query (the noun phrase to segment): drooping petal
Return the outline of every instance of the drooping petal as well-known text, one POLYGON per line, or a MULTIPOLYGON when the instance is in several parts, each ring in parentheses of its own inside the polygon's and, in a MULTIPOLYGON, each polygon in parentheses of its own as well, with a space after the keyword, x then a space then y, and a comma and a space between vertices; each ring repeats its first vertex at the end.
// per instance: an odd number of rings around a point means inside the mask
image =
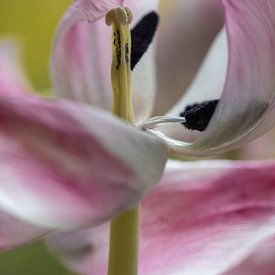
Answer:
POLYGON ((7 96, 19 96, 25 93, 33 91, 29 85, 23 73, 19 59, 17 55, 17 50, 16 46, 13 42, 9 41, 0 40, 0 94, 7 96))
POLYGON ((157 45, 157 101, 155 107, 155 113, 161 115, 168 111, 182 95, 190 84, 212 42, 222 27, 223 23, 223 10, 220 1, 214 0, 210 0, 206 1, 202 0, 176 0, 172 1, 162 1, 163 9, 161 9, 161 21, 157 45))
POLYGON ((47 231, 32 226, 19 220, 12 216, 8 215, 0 210, 0 251, 3 251, 11 249, 23 245, 32 241, 44 235, 47 231))
MULTIPOLYGON (((186 144, 172 140, 168 140, 171 144, 172 150, 189 154, 198 155, 204 155, 215 154, 233 148, 251 140, 259 136, 269 129, 274 125, 273 110, 275 78, 275 65, 273 61, 275 57, 275 2, 270 0, 259 1, 255 0, 234 1, 230 0, 223 0, 225 10, 227 37, 229 45, 229 59, 227 75, 221 99, 213 116, 205 132, 192 144, 186 144)), ((201 93, 208 94, 213 92, 204 89, 208 87, 206 78, 206 82, 201 82, 201 93)), ((182 109, 186 108, 183 103, 182 109)))
MULTIPOLYGON (((220 161, 182 162, 171 161, 159 185, 155 186, 142 202, 141 247, 139 275, 176 275, 180 274, 189 275, 208 275, 219 274, 235 265, 248 255, 261 242, 275 233, 275 169, 275 162, 242 162, 220 161)), ((56 235, 52 237, 51 244, 71 268, 86 275, 96 274, 101 275, 106 274, 108 253, 108 223, 90 231, 88 230, 56 235)))
POLYGON ((274 275, 275 265, 275 241, 274 237, 270 238, 270 239, 266 240, 254 249, 256 250, 252 252, 252 254, 247 257, 247 258, 234 268, 228 272, 227 272, 222 275, 260 275, 258 274, 265 275, 274 275))
POLYGON ((61 232, 55 233, 48 235, 45 239, 49 247, 53 252, 56 256, 60 258, 68 268, 83 275, 105 275, 107 274, 109 239, 109 223, 106 223, 93 229, 86 229, 68 232, 61 232))
MULTIPOLYGON (((112 29, 105 24, 105 15, 110 9, 123 4, 131 9, 134 15, 133 26, 146 14, 157 9, 158 0, 136 1, 132 0, 118 1, 100 1, 91 0, 87 1, 76 1, 65 15, 58 29, 53 49, 52 62, 52 76, 54 83, 56 93, 60 97, 68 98, 92 104, 106 110, 112 110, 111 66, 112 29)), ((136 67, 133 73, 132 89, 134 106, 136 113, 136 117, 138 121, 145 118, 150 114, 153 107, 154 95, 154 45, 151 45, 139 64, 136 67)))
POLYGON ((137 203, 142 195, 160 178, 166 159, 166 146, 155 138, 133 128, 125 124, 108 114, 97 109, 92 109, 82 104, 77 105, 66 101, 44 100, 36 98, 30 98, 23 100, 0 98, 0 119, 1 123, 0 134, 0 208, 31 223, 53 229, 58 228, 64 229, 87 225, 94 225, 106 220, 137 203))

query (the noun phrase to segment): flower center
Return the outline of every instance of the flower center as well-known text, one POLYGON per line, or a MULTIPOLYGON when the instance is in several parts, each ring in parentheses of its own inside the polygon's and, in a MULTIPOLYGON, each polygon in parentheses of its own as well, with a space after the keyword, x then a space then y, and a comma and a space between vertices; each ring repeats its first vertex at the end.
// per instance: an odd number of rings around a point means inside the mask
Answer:
MULTIPOLYGON (((144 54, 152 41, 158 25, 159 17, 155 12, 151 12, 144 16, 131 32, 129 26, 133 19, 133 15, 129 8, 125 7, 119 7, 108 12, 106 16, 106 25, 112 25, 113 31, 112 56, 111 76, 113 92, 113 113, 118 116, 124 119, 133 125, 135 120, 131 94, 131 72, 144 54)), ((155 128, 167 123, 180 123, 190 130, 204 131, 207 127, 218 104, 218 100, 212 100, 203 102, 199 104, 194 104, 186 107, 186 109, 177 116, 161 116, 150 118, 137 127, 145 130, 155 128)))

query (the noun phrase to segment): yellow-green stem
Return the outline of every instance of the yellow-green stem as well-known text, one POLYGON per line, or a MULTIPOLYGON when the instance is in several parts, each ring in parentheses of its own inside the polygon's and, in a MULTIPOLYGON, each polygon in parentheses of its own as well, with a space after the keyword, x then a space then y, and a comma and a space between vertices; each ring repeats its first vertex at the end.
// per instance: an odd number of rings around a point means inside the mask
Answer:
MULTIPOLYGON (((131 38, 129 24, 133 18, 130 10, 126 8, 118 8, 110 11, 106 16, 106 23, 113 26, 112 53, 113 57, 111 73, 112 77, 113 99, 113 113, 117 116, 124 119, 130 124, 134 124, 135 120, 134 115, 131 97, 131 70, 130 66, 131 48, 131 38)), ((108 275, 137 275, 138 271, 139 236, 139 224, 140 208, 138 205, 136 208, 129 210, 117 217, 111 222, 110 233, 110 239, 108 275)))
POLYGON ((139 206, 126 212, 113 220, 111 224, 110 242, 109 263, 109 271, 108 275, 136 275, 138 271, 138 261, 139 227, 139 216, 139 206))

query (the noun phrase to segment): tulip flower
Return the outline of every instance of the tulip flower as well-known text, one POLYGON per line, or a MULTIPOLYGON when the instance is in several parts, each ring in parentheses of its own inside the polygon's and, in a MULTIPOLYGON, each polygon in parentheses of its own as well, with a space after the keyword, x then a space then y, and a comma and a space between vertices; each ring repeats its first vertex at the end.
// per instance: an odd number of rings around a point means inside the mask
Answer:
MULTIPOLYGON (((153 108, 155 85, 155 58, 156 44, 155 33, 158 22, 158 1, 110 0, 76 0, 64 16, 57 31, 51 63, 54 91, 59 99, 47 99, 34 96, 18 69, 10 66, 9 47, 2 45, 0 53, 0 78, 1 158, 0 205, 3 229, 0 244, 2 249, 14 247, 54 231, 58 234, 51 237, 51 243, 73 269, 84 274, 106 274, 108 267, 108 243, 110 243, 109 274, 131 275, 137 274, 139 207, 137 203, 147 194, 142 202, 140 255, 139 274, 220 274, 231 268, 243 259, 260 243, 274 234, 274 162, 181 162, 169 161, 160 183, 152 188, 161 178, 168 154, 206 156, 224 152, 254 139, 273 127, 275 32, 275 4, 270 0, 221 1, 225 16, 225 27, 220 32, 193 83, 185 94, 167 114, 150 118, 153 108), (188 141, 185 127, 201 131, 195 140, 188 141), (108 234, 111 219, 110 241, 108 234), (169 128, 162 127, 169 123, 169 128)), ((209 6, 198 0, 190 2, 193 12, 200 11, 207 19, 213 8, 220 19, 218 1, 209 1, 209 6)), ((162 54, 172 65, 177 56, 172 47, 162 54)), ((219 30, 219 26, 211 26, 207 44, 211 42, 219 30)), ((206 49, 198 48, 200 58, 206 49)), ((180 78, 183 71, 179 69, 176 77, 180 78)), ((199 26, 205 28, 207 21, 199 26)))

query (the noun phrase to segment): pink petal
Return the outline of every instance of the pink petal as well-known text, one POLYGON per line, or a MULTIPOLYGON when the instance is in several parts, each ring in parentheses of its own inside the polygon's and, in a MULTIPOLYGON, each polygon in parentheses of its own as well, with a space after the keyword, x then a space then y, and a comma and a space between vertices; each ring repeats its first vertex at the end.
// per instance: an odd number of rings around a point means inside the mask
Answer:
MULTIPOLYGON (((207 129, 195 143, 189 144, 167 140, 171 144, 171 148, 180 153, 196 155, 208 155, 222 152, 243 144, 259 136, 269 129, 274 126, 273 112, 274 92, 275 58, 275 2, 271 0, 260 1, 254 0, 235 1, 229 0, 223 0, 225 10, 227 35, 229 43, 229 60, 226 80, 221 100, 207 129)), ((201 82, 201 93, 210 94, 214 91, 207 91, 207 78, 205 78, 206 82, 201 82)), ((214 76, 215 80, 223 77, 218 74, 214 76)), ((186 106, 182 105, 182 111, 186 106)))
POLYGON ((30 242, 40 237, 46 233, 46 231, 32 226, 21 221, 0 211, 0 251, 4 251, 13 248, 15 248, 22 245, 30 242))
POLYGON ((176 0, 172 1, 162 1, 163 7, 161 18, 160 30, 158 38, 157 49, 157 100, 155 108, 155 112, 160 115, 169 110, 183 94, 190 84, 202 61, 207 51, 223 24, 223 10, 220 1, 214 0, 176 0))
POLYGON ((223 274, 226 275, 274 275, 275 265, 275 241, 274 236, 273 238, 266 240, 258 246, 256 247, 254 252, 250 255, 242 262, 237 266, 230 271, 223 274))
POLYGON ((17 48, 13 42, 1 40, 0 43, 0 94, 7 96, 19 96, 25 93, 33 91, 32 90, 24 76, 21 66, 18 60, 17 52, 17 48))
MULTIPOLYGON (((139 275, 176 275, 180 274, 191 275, 207 275, 220 274, 224 271, 234 266, 247 256, 261 242, 275 233, 275 162, 241 162, 219 161, 183 162, 169 161, 167 169, 161 181, 142 202, 142 236, 139 275)), ((50 244, 60 253, 67 264, 82 274, 106 274, 108 251, 108 224, 94 229, 61 234, 53 236, 50 244)))
POLYGON ((155 138, 124 124, 110 115, 96 109, 63 101, 45 100, 34 98, 22 100, 0 98, 0 118, 1 122, 0 135, 0 207, 18 217, 36 225, 54 229, 58 228, 63 229, 87 225, 95 225, 107 220, 124 210, 135 205, 149 188, 159 180, 166 160, 166 146, 155 138))
MULTIPOLYGON (((133 11, 134 17, 133 27, 146 13, 157 9, 158 0, 137 1, 133 0, 119 1, 101 1, 91 0, 89 1, 76 1, 71 8, 67 11, 58 29, 54 45, 52 59, 52 76, 56 92, 59 97, 68 98, 92 104, 101 108, 108 110, 112 110, 112 93, 110 69, 111 65, 112 29, 105 24, 105 14, 111 9, 123 3, 133 11)), ((152 45, 141 62, 133 72, 133 83, 132 88, 134 107, 136 111, 136 116, 138 121, 147 117, 151 112, 153 106, 154 96, 154 48, 152 45)))

